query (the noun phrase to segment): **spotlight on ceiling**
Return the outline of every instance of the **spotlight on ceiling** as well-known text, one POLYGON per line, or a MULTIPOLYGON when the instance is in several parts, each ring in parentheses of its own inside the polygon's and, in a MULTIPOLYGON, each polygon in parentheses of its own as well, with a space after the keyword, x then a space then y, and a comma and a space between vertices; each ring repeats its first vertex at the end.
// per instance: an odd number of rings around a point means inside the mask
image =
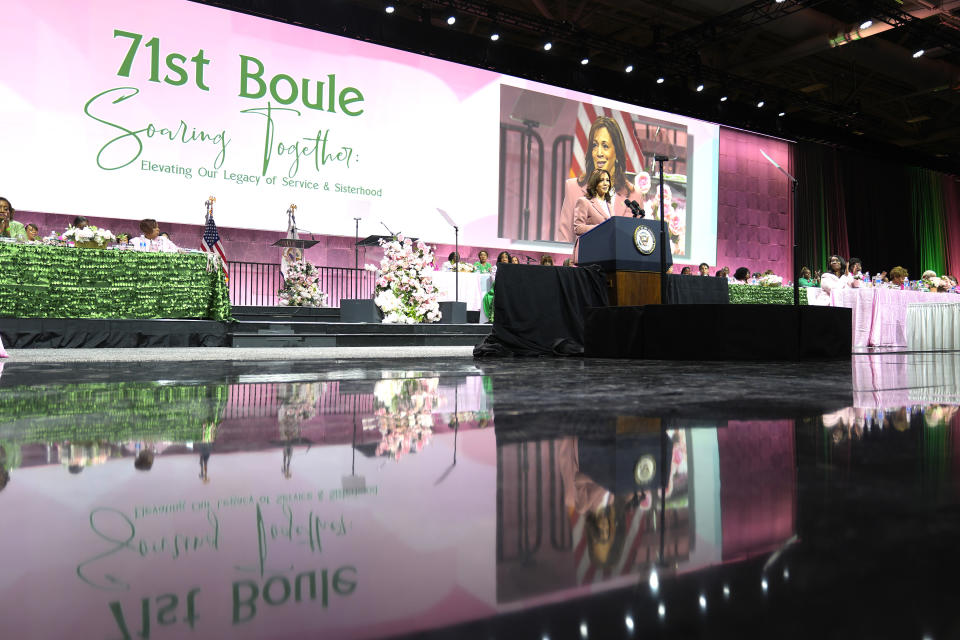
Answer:
POLYGON ((385 8, 385 12, 388 14, 393 14, 395 11, 395 7, 392 5, 387 5, 385 8))
POLYGON ((656 83, 658 84, 662 84, 665 82, 665 78, 662 76, 661 76, 656 79, 656 83))
POLYGON ((702 92, 704 89, 704 85, 701 83, 697 85, 696 90, 698 92, 702 92))
POLYGON ((632 72, 634 68, 632 64, 630 64, 625 67, 625 71, 626 73, 630 73, 632 72))
POLYGON ((720 102, 725 102, 728 100, 728 96, 725 95, 720 98, 720 102))
POLYGON ((446 20, 447 24, 451 26, 455 24, 456 22, 456 17, 451 15, 446 20))
POLYGON ((921 57, 924 55, 925 51, 924 49, 919 49, 912 54, 912 57, 916 59, 921 57))
POLYGON ((756 105, 757 108, 761 108, 765 105, 765 101, 763 100, 759 100, 756 105))
POLYGON ((778 117, 782 117, 786 115, 787 114, 783 111, 782 111, 778 113, 778 117))
POLYGON ((547 42, 543 45, 543 49, 546 51, 550 51, 552 48, 552 44, 551 42, 547 42))
POLYGON ((866 19, 859 25, 859 29, 861 30, 865 30, 869 28, 873 25, 873 21, 870 19, 866 19))
POLYGON ((775 0, 776 2, 776 3, 780 4, 786 1, 784 0, 775 0))
POLYGON ((587 57, 585 57, 581 59, 580 63, 581 65, 585 65, 589 64, 589 58, 587 57))
POLYGON ((500 34, 498 33, 491 33, 489 38, 495 42, 500 39, 500 34))

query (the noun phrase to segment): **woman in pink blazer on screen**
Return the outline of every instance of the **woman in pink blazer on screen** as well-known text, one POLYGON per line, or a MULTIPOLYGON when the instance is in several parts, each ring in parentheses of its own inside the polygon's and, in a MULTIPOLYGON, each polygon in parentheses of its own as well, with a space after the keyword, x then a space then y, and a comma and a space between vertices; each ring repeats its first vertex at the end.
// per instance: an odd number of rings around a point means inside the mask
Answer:
POLYGON ((610 174, 605 170, 595 170, 591 175, 587 183, 586 196, 578 199, 574 205, 573 229, 576 240, 573 256, 576 264, 578 255, 579 237, 611 218, 614 214, 612 199, 610 174))
POLYGON ((567 179, 564 186, 564 196, 557 224, 556 239, 565 242, 575 242, 576 238, 573 227, 574 209, 576 201, 585 195, 587 182, 594 171, 601 169, 607 171, 611 178, 611 207, 614 215, 631 215, 625 203, 626 199, 643 201, 645 192, 642 187, 649 189, 650 180, 649 175, 641 172, 637 177, 637 187, 629 180, 626 171, 626 147, 623 135, 617 121, 605 116, 599 116, 593 121, 588 135, 589 145, 584 161, 585 169, 584 174, 576 178, 567 179))

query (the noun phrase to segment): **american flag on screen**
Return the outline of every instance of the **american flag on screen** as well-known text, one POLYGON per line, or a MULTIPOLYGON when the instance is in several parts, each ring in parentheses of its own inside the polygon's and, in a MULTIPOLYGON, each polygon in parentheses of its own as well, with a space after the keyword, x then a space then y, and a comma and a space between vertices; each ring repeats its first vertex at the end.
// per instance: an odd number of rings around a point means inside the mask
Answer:
POLYGON ((205 228, 200 243, 200 248, 205 252, 215 253, 219 255, 222 261, 221 265, 225 278, 229 279, 227 268, 227 258, 222 246, 218 230, 213 217, 212 205, 215 199, 211 197, 206 203, 207 208, 205 228))
POLYGON ((573 150, 573 160, 569 177, 578 177, 583 174, 585 169, 584 162, 590 150, 588 136, 592 125, 595 119, 600 116, 610 117, 617 122, 623 135, 626 147, 626 172, 632 175, 644 170, 643 161, 643 151, 639 146, 632 124, 631 117, 629 113, 580 102, 577 113, 573 150))

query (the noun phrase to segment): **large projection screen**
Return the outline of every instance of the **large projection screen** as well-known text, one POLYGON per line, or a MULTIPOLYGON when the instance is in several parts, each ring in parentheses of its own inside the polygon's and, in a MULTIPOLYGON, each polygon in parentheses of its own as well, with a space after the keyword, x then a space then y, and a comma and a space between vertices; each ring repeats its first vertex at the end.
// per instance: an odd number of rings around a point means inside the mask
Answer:
POLYGON ((642 172, 651 173, 651 155, 664 149, 679 158, 664 170, 672 198, 672 239, 686 261, 715 261, 719 126, 460 65, 185 1, 154 3, 101 0, 83 3, 37 0, 4 8, 6 55, 0 58, 0 125, 5 151, 0 157, 1 193, 22 210, 131 219, 151 217, 166 222, 202 224, 206 197, 215 195, 220 226, 283 231, 289 203, 298 204, 298 225, 318 234, 353 235, 355 217, 372 233, 388 228, 431 241, 448 241, 452 233, 436 209, 446 210, 460 227, 463 243, 493 246, 566 240, 556 231, 562 204, 549 189, 576 176, 584 150, 546 149, 543 171, 543 230, 554 220, 554 233, 519 231, 510 219, 516 185, 512 141, 501 132, 525 108, 542 101, 553 121, 538 123, 537 131, 552 146, 558 137, 581 135, 585 114, 607 113, 623 124, 630 143, 630 180, 643 182, 642 172), (536 99, 517 102, 520 93, 536 99))

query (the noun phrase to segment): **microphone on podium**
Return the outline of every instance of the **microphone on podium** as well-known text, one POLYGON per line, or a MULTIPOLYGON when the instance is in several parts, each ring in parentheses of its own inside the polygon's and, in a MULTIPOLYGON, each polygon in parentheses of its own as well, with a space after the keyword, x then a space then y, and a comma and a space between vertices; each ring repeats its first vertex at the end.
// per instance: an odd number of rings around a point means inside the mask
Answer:
POLYGON ((628 199, 625 202, 626 206, 630 209, 632 213, 634 218, 640 217, 643 218, 645 217, 645 212, 637 201, 632 201, 628 199))

